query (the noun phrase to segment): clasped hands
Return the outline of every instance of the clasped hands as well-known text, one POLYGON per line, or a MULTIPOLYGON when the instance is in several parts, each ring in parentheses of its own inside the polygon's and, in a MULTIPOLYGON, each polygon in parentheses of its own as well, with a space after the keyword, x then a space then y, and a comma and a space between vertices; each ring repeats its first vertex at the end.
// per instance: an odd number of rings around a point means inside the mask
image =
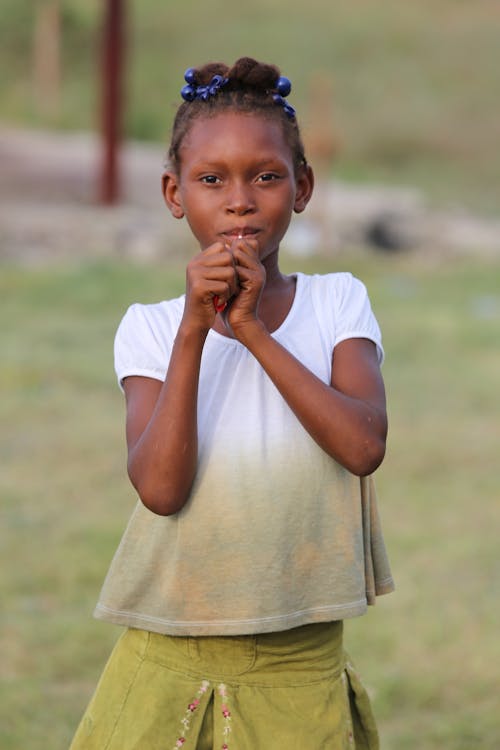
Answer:
POLYGON ((258 318, 258 306, 265 285, 266 277, 265 269, 259 258, 257 240, 249 238, 237 237, 227 242, 218 241, 206 248, 189 262, 186 272, 186 300, 184 316, 202 329, 210 329, 214 324, 217 314, 221 316, 223 322, 229 333, 238 339, 238 331, 250 322, 255 322, 258 318))

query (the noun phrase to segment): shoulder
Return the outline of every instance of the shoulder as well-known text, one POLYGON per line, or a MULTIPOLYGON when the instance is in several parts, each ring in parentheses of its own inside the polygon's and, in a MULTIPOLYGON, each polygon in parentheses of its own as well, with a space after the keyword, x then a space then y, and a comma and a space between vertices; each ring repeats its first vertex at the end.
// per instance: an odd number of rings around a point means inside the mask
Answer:
POLYGON ((122 329, 143 331, 161 329, 165 326, 176 325, 177 327, 181 319, 184 307, 184 295, 177 298, 156 303, 148 304, 134 303, 130 305, 122 319, 118 328, 118 333, 122 329))
POLYGON ((349 272, 335 272, 337 273, 319 274, 309 276, 300 274, 304 290, 309 293, 316 315, 322 326, 328 329, 333 337, 334 346, 349 338, 367 338, 373 340, 376 344, 380 361, 384 360, 380 329, 373 313, 366 286, 362 281, 349 272))
POLYGON ((184 296, 178 298, 153 304, 146 304, 134 303, 128 308, 119 325, 115 336, 114 349, 115 369, 120 383, 126 377, 132 375, 140 375, 163 380, 165 374, 173 344, 184 309, 184 296))
POLYGON ((123 317, 121 323, 125 321, 130 325, 153 325, 158 322, 163 323, 170 320, 180 320, 184 307, 184 295, 173 299, 147 304, 143 304, 139 302, 135 302, 128 308, 123 317))
POLYGON ((366 288, 362 281, 349 272, 333 272, 324 274, 314 274, 310 275, 299 273, 304 287, 308 288, 315 294, 320 295, 324 295, 330 298, 335 297, 337 301, 341 301, 347 297, 354 295, 359 295, 366 296, 367 292, 366 288))
POLYGON ((369 303, 368 293, 365 284, 349 272, 336 272, 334 273, 307 275, 298 273, 304 292, 309 295, 316 310, 323 317, 329 310, 336 320, 339 315, 343 316, 350 311, 365 305, 369 303))

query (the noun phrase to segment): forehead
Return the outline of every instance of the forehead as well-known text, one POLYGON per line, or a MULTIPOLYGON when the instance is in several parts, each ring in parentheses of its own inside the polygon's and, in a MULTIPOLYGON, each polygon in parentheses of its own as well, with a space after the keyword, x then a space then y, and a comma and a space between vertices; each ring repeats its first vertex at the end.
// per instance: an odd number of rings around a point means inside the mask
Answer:
POLYGON ((217 115, 197 118, 192 124, 183 140, 181 147, 182 161, 186 157, 207 158, 218 153, 230 155, 239 151, 262 156, 278 158, 288 160, 292 159, 291 149, 286 140, 282 124, 276 119, 257 114, 229 111, 217 115))

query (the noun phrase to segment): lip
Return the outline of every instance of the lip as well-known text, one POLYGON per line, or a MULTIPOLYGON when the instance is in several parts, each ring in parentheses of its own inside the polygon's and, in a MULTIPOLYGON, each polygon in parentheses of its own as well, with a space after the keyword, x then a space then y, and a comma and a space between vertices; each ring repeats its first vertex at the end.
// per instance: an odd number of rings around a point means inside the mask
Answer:
POLYGON ((254 238, 262 231, 258 228, 252 227, 236 227, 230 228, 221 232, 223 236, 232 240, 239 238, 254 238))

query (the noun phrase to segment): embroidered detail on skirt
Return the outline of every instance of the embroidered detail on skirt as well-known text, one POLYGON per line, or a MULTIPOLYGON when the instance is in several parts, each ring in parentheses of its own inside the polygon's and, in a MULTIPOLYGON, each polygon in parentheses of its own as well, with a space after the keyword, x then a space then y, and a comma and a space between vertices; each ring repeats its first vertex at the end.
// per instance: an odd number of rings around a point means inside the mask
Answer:
POLYGON ((184 716, 181 721, 182 728, 182 732, 175 744, 172 750, 182 747, 186 741, 186 736, 188 733, 190 728, 192 715, 198 708, 200 704, 200 698, 207 690, 210 684, 207 680, 203 680, 195 698, 189 703, 184 716))
POLYGON ((225 684, 221 683, 218 687, 218 692, 222 700, 224 701, 221 706, 221 711, 223 718, 223 726, 222 730, 223 738, 222 750, 229 750, 228 739, 229 734, 231 731, 231 713, 229 710, 227 703, 228 702, 227 689, 225 684))

